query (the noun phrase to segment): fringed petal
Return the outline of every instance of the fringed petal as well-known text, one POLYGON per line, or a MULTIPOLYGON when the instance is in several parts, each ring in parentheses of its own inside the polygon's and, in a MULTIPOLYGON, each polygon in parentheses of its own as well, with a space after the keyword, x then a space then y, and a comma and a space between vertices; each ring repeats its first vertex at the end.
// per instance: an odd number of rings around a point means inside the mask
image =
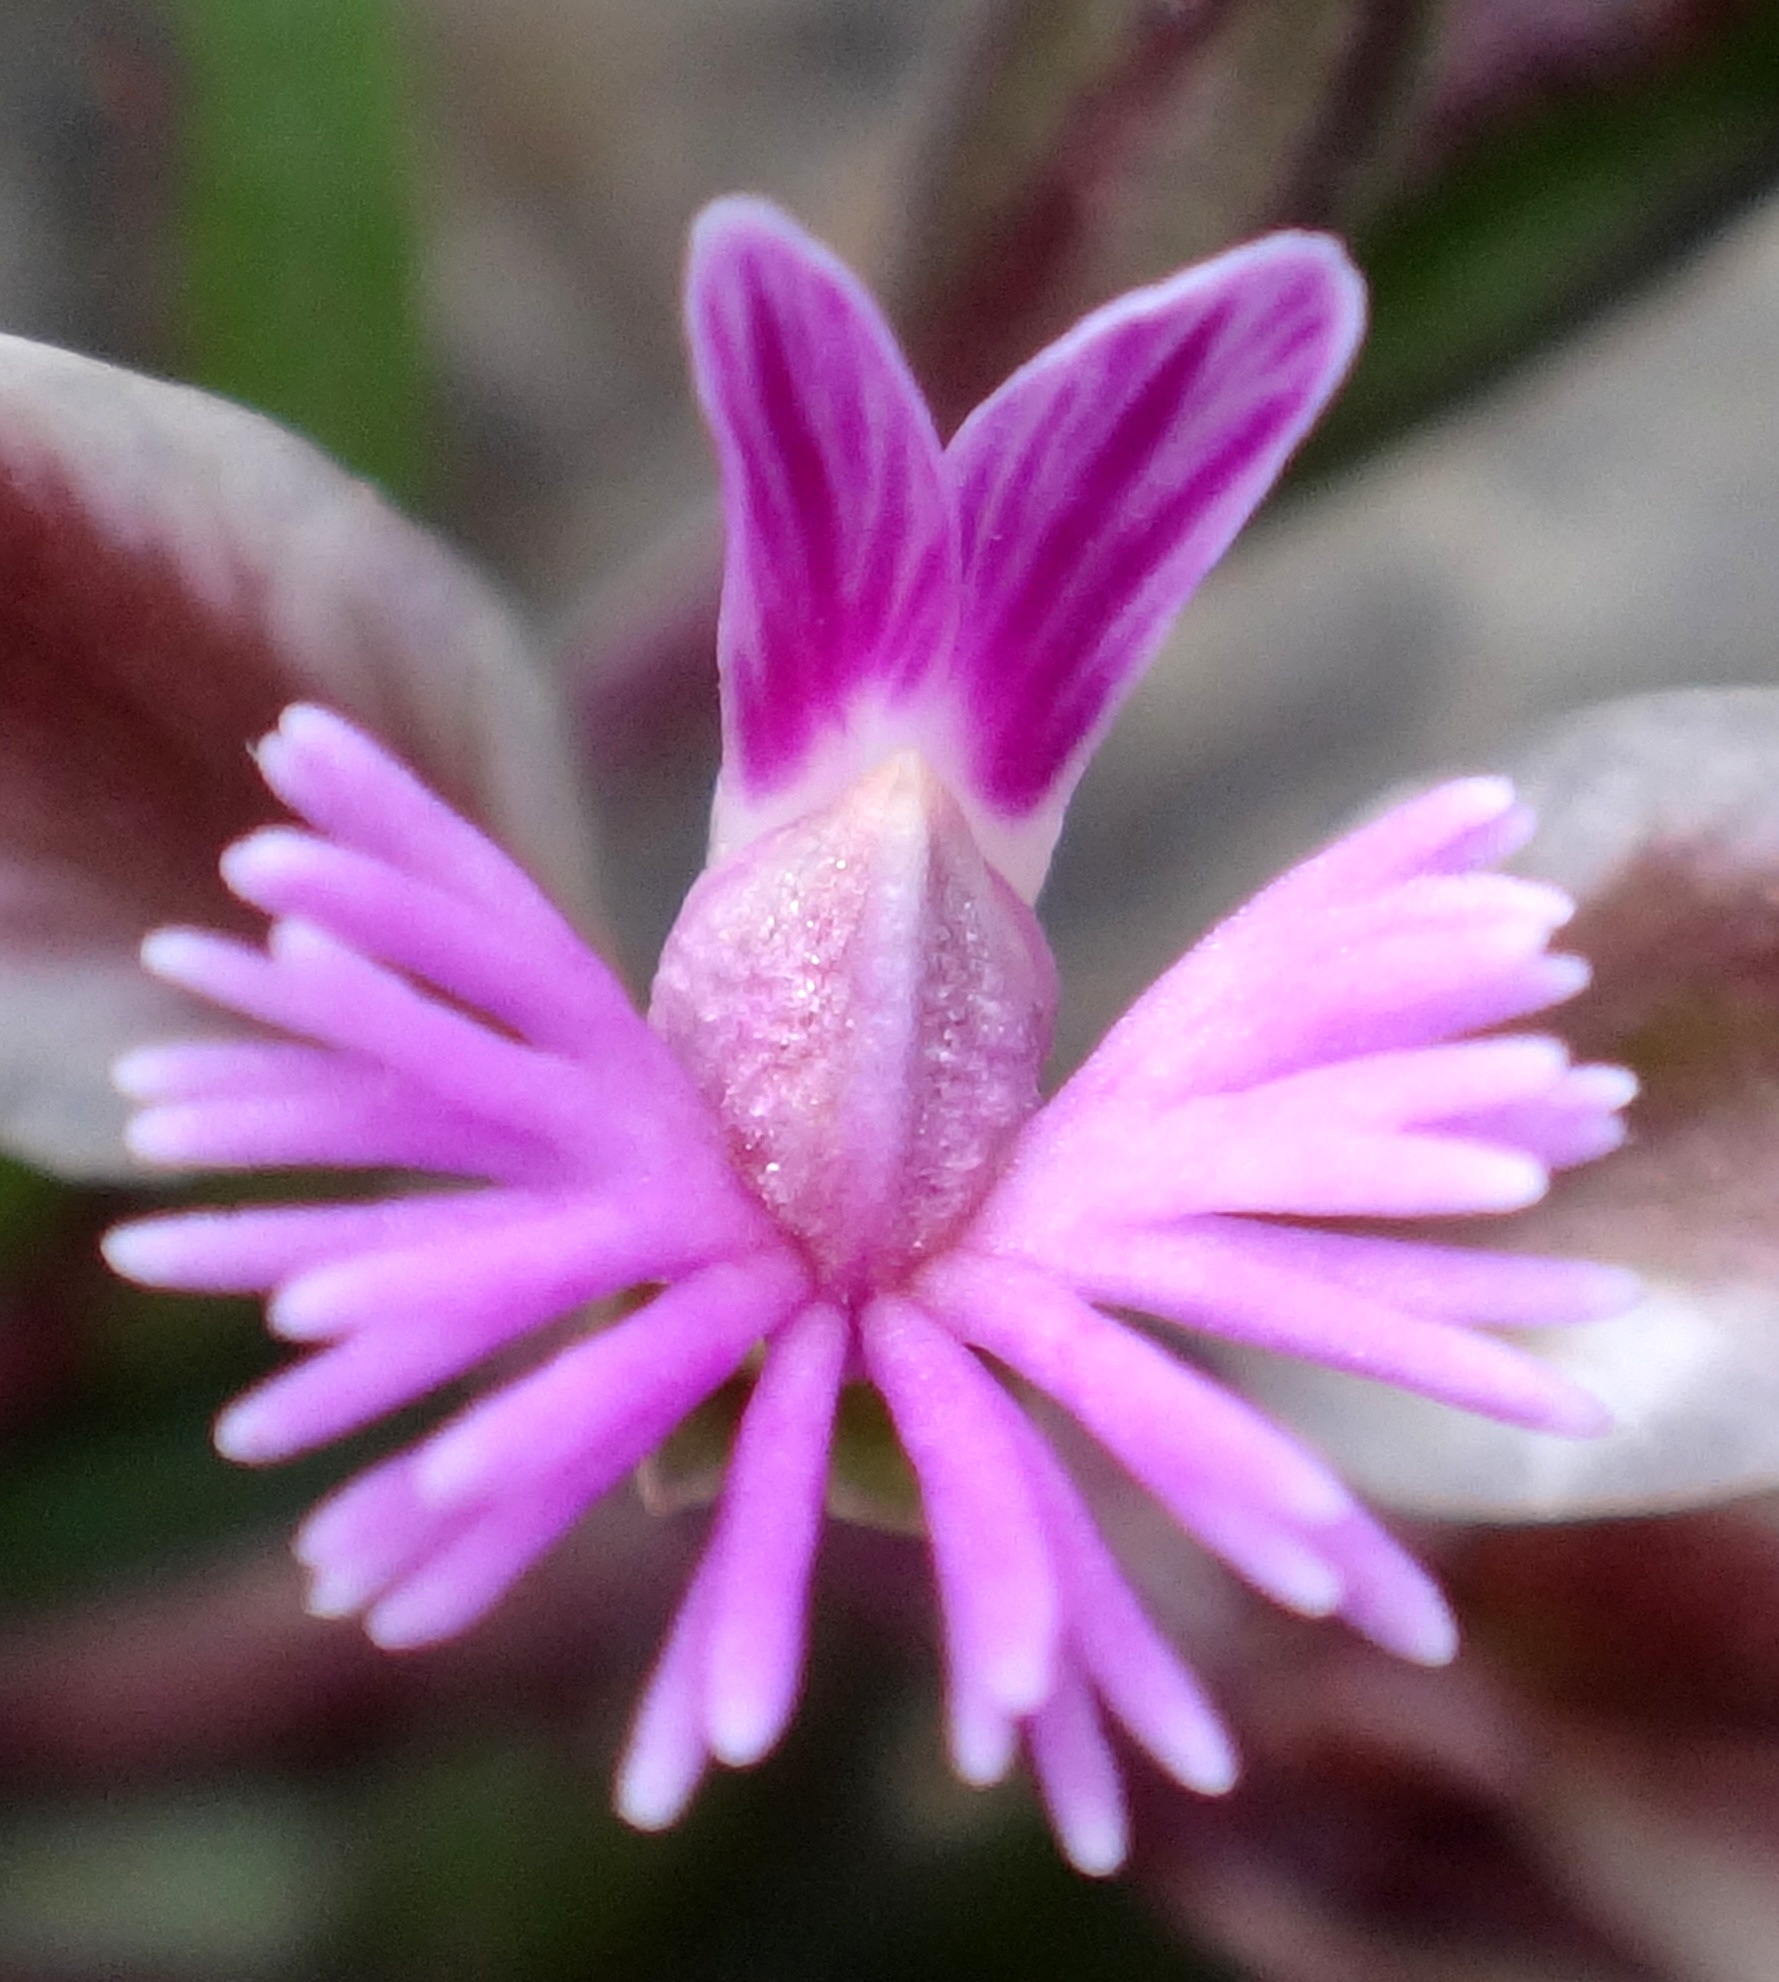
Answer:
MULTIPOLYGON (((281 1458, 326 1441, 463 1373, 497 1347, 584 1303, 627 1289, 650 1275, 681 1267, 669 1227, 635 1216, 632 1205, 573 1204, 511 1219, 501 1226, 323 1263, 282 1284, 270 1307, 274 1331, 304 1341, 339 1339, 338 1344, 283 1372, 233 1405, 218 1424, 218 1442, 228 1456, 259 1461, 281 1458)), ((608 1346, 619 1330, 597 1339, 608 1346)))
POLYGON ((464 897, 342 845, 288 828, 270 828, 234 844, 223 857, 222 874, 237 897, 273 917, 309 923, 369 958, 418 977, 443 992, 502 1021, 531 1043, 580 1057, 634 1048, 648 1033, 612 975, 566 925, 544 911, 522 916, 464 897))
POLYGON ((1098 1300, 1139 1310, 1218 1337, 1308 1358, 1531 1428, 1575 1436, 1605 1430, 1607 1421, 1596 1399, 1552 1367, 1486 1335, 1420 1315, 1291 1263, 1291 1229, 1258 1224, 1244 1234, 1234 1221, 1193 1221, 1173 1233, 1114 1232, 1075 1247, 1070 1279, 1098 1300), (1275 1232, 1284 1242, 1274 1255, 1268 1250, 1275 1232))
POLYGON ((1004 1722, 1031 1712, 1048 1697, 1053 1680, 1058 1624, 1056 1593, 1043 1532, 1015 1450, 987 1388, 993 1381, 955 1340, 912 1303, 887 1297, 872 1304, 860 1324, 865 1357, 919 1481, 940 1594, 950 1680, 953 1761, 966 1781, 994 1781, 1011 1755, 1004 1722))
POLYGON ((431 1438, 422 1449, 420 1478, 423 1491, 439 1507, 466 1504, 506 1493, 573 1461, 576 1454, 608 1446, 624 1453, 619 1472, 637 1463, 697 1403, 728 1377, 756 1342, 773 1332, 809 1294, 807 1276, 790 1256, 778 1252, 740 1263, 711 1266, 665 1291, 637 1314, 560 1353, 537 1370, 476 1405, 431 1438))
POLYGON ((277 1090, 141 1110, 130 1120, 125 1142, 142 1161, 162 1166, 207 1169, 318 1167, 345 1169, 415 1169, 449 1177, 484 1178, 526 1183, 559 1178, 560 1166, 553 1150, 443 1105, 383 1072, 335 1055, 336 1071, 326 1082, 299 1092, 277 1090))
POLYGON ((553 1142, 573 1140, 576 1116, 598 1105, 582 1069, 497 1035, 364 958, 312 925, 288 922, 275 925, 267 951, 200 931, 158 931, 144 946, 144 964, 155 974, 250 1018, 341 1050, 404 1076, 423 1093, 511 1130, 553 1142))
POLYGON ((1430 1319, 1483 1323, 1506 1327, 1544 1327, 1605 1318, 1627 1309, 1642 1290, 1635 1274, 1590 1261, 1511 1254, 1488 1249, 1242 1218, 1203 1218, 1181 1227, 1177 1238, 1195 1248, 1202 1241, 1240 1268, 1251 1260, 1430 1319))
POLYGON ((1109 1708, 1158 1764, 1185 1787, 1207 1794, 1220 1794, 1234 1783, 1238 1767, 1233 1746, 1208 1698, 1148 1618, 1112 1556, 1074 1485, 1042 1437, 1024 1419, 1016 1419, 1016 1437, 1050 1537, 1072 1653, 1109 1708))
POLYGON ((1049 1697, 1025 1725, 1035 1773, 1058 1842, 1071 1865, 1088 1876, 1105 1877, 1122 1865, 1128 1846, 1128 1815, 1118 1765, 1107 1740, 1092 1691, 1074 1666, 1064 1659, 1049 1697))
MULTIPOLYGON (((489 1188, 471 1191, 433 1191, 420 1195, 358 1203, 183 1212, 148 1217, 113 1228, 102 1243, 106 1259, 121 1276, 152 1286, 219 1293, 265 1292, 300 1273, 372 1254, 464 1238, 468 1232, 501 1227, 565 1205, 561 1196, 489 1188)), ((323 1337, 343 1333, 348 1323, 342 1311, 316 1316, 323 1337)), ((284 1314, 281 1331, 290 1339, 307 1339, 290 1333, 302 1318, 284 1314)))
POLYGON ((527 871, 486 835, 453 810, 396 757, 334 711, 308 702, 286 706, 275 729, 260 741, 253 755, 268 788, 319 834, 485 908, 505 920, 525 919, 538 934, 554 929, 562 919, 527 871))
POLYGON ((716 1573, 715 1560, 708 1552, 695 1572, 640 1701, 619 1769, 614 1801, 619 1816, 645 1832, 669 1827, 684 1813, 711 1757, 705 1732, 703 1686, 716 1573))
POLYGON ((1302 1448, 1226 1389, 1084 1301, 1057 1280, 1013 1262, 956 1253, 935 1264, 916 1281, 917 1296, 965 1340, 987 1351, 1061 1403, 1139 1479, 1185 1518, 1201 1497, 1242 1500, 1286 1523, 1325 1522, 1340 1517, 1352 1504, 1341 1483, 1302 1448))
POLYGON ((752 1763, 775 1745, 794 1709, 804 1661, 810 1579, 822 1520, 831 1431, 849 1344, 848 1323, 832 1306, 810 1307, 775 1336, 739 1428, 710 1545, 715 1557, 704 1683, 704 1718, 711 1753, 733 1766, 752 1763))

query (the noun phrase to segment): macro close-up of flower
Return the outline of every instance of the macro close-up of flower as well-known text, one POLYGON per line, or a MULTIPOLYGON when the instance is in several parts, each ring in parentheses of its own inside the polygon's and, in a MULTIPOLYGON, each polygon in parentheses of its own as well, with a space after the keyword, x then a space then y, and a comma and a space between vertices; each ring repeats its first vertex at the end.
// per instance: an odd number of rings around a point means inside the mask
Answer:
POLYGON ((270 797, 295 817, 233 839, 222 876, 268 937, 164 926, 143 948, 153 977, 255 1027, 136 1047, 117 1066, 136 1159, 185 1170, 374 1172, 340 1200, 159 1212, 111 1231, 106 1257, 128 1279, 191 1292, 267 1294, 271 1330, 309 1353, 228 1408, 216 1435, 228 1457, 258 1464, 305 1453, 499 1360, 489 1385, 434 1431, 325 1499, 298 1535, 315 1611, 359 1615, 382 1646, 417 1647, 469 1627, 602 1496, 720 1392, 739 1401, 707 1541, 642 1699, 618 1777, 619 1810, 645 1828, 675 1819, 710 1761, 745 1765, 773 1748, 795 1709, 842 1394, 876 1391, 916 1483, 942 1620, 949 1757, 968 1783, 997 1781, 1023 1750, 1069 1861, 1096 1874, 1123 1862, 1128 1826, 1110 1722, 1188 1789, 1227 1790, 1240 1748, 1121 1568, 1067 1462, 1083 1431, 1199 1545, 1267 1598, 1425 1664, 1452 1656, 1456 1629, 1434 1582, 1314 1448, 1219 1379, 1223 1344, 1314 1362, 1537 1431, 1586 1439, 1610 1421, 1588 1389, 1500 1333, 1599 1321, 1633 1302, 1637 1282, 1611 1262, 1488 1250, 1488 1219, 1540 1201, 1553 1173, 1618 1149, 1634 1079, 1523 1025, 1584 989, 1587 964, 1548 947, 1572 911, 1561 889, 1502 871, 1533 827, 1505 778, 1465 777, 1396 803, 1285 873, 1169 968, 1045 1100, 1057 973, 1033 910, 1076 780, 1176 614, 1257 506, 1344 376, 1363 332, 1363 285, 1330 236, 1277 232, 1101 307, 1016 372, 943 443, 888 328, 857 279, 774 208, 730 198, 695 225, 685 301, 694 377, 721 467, 726 541, 719 637, 723 750, 707 862, 666 942, 645 1016, 521 862, 439 797, 361 722, 295 698, 255 754, 270 797))

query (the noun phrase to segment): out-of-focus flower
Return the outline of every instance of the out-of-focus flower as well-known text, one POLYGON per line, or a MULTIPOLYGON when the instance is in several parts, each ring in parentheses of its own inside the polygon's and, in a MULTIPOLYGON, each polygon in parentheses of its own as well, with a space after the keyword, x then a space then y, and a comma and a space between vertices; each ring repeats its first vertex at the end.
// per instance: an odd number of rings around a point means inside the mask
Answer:
POLYGON ((1225 1789, 1236 1765, 1216 1715, 1130 1589, 1023 1396, 1041 1391, 1076 1419, 1211 1552, 1283 1606, 1348 1622, 1411 1660, 1448 1658, 1454 1630, 1433 1583, 1309 1450, 1108 1306, 1329 1364, 1547 1432, 1599 1430, 1603 1415, 1583 1389, 1475 1326, 1581 1321, 1624 1305, 1630 1282, 1607 1267, 1413 1242, 1343 1222, 1505 1212, 1539 1199, 1552 1169, 1614 1149, 1631 1080, 1543 1038, 1496 1031, 1579 990, 1586 968, 1546 950, 1568 899, 1492 869, 1530 829, 1504 781, 1462 780, 1403 805, 1283 877, 1162 977, 1048 1105, 1038 1106, 1055 975, 1030 907, 1084 760, 1173 614, 1251 511, 1347 366, 1363 316, 1358 280, 1333 242, 1282 234, 1109 305, 1012 377, 943 448, 879 315, 848 273, 769 208, 732 200, 700 222, 688 289, 693 361, 722 466, 729 531, 721 636, 725 750, 708 865, 666 944, 647 1023, 525 873, 358 729, 314 705, 293 705, 257 753, 264 779, 303 824, 254 833, 225 856, 228 886, 275 921, 266 948, 185 928, 160 931, 144 952, 157 977, 286 1036, 146 1048, 121 1063, 139 1157, 187 1167, 402 1167, 471 1186, 331 1204, 172 1214, 115 1231, 112 1263, 151 1285, 269 1293, 272 1328, 317 1350, 228 1411, 218 1441, 242 1460, 282 1459, 412 1401, 584 1304, 643 1291, 636 1310, 571 1342, 326 1502, 301 1534, 315 1604, 402 1646, 460 1631, 691 1410, 740 1373, 750 1379, 709 1541, 648 1689, 620 1779, 620 1806, 640 1824, 670 1822, 711 1759, 751 1762, 775 1742, 795 1705, 837 1400, 851 1381, 876 1386, 916 1476, 944 1614, 951 1756, 967 1780, 996 1780, 1024 1741, 1065 1852, 1090 1872, 1122 1860, 1126 1817, 1102 1708, 1188 1787, 1225 1789))

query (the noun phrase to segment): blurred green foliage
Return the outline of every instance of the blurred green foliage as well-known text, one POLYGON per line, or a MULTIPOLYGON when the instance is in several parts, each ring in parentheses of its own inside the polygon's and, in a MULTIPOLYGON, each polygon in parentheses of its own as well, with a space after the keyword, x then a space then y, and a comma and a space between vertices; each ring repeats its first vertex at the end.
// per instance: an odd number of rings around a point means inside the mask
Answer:
POLYGON ((185 78, 183 213, 185 367, 194 381, 275 414, 396 495, 412 499, 426 484, 427 392, 417 298, 412 141, 415 125, 394 12, 386 0, 174 0, 172 11, 185 78))
POLYGON ((1589 89, 1572 88, 1474 143, 1416 196, 1383 211, 1356 244, 1372 290, 1372 325, 1355 373, 1299 459, 1299 472, 1310 477, 1347 463, 1549 341, 1631 284, 1660 272, 1681 248, 1769 186, 1779 172, 1779 8, 1757 4, 1687 53, 1639 75, 1589 89))

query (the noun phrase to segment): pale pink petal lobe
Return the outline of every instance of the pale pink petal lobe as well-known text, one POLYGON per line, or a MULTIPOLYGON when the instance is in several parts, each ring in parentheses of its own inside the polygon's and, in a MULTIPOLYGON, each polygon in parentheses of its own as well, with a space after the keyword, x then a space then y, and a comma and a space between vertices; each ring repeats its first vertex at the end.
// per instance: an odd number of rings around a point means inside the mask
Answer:
POLYGON ((1017 1455, 1000 1417, 993 1381, 948 1331, 908 1301, 886 1298, 874 1303, 861 1321, 865 1356, 920 1483, 940 1594, 954 1707, 952 1726, 954 1761, 968 1781, 993 1780, 992 1763, 964 1737, 993 1728, 993 1710, 1012 1718, 1032 1712, 1050 1694, 1057 1641, 1057 1602, 1048 1549, 1017 1455))
POLYGON ((738 1766, 757 1760, 775 1744, 794 1710, 803 1661, 810 1579, 822 1520, 830 1437, 851 1332, 843 1316, 830 1306, 810 1308, 774 1337, 737 1435, 711 1545, 715 1556, 705 1687, 706 1728, 712 1753, 738 1766))
POLYGON ((620 1764, 614 1802, 619 1815, 640 1830, 651 1831, 669 1827, 683 1814, 709 1761, 702 1716, 701 1683, 706 1660, 715 1564, 707 1553, 686 1593, 637 1711, 627 1748, 620 1764))
POLYGON ((1226 1791, 1236 1779, 1237 1759, 1229 1738, 1203 1691, 1152 1624, 1099 1533, 1094 1519, 1046 1441, 1024 1418, 1010 1409, 1008 1414, 1051 1539, 1072 1653, 1106 1704, 1158 1764, 1185 1786, 1211 1795, 1226 1791))
POLYGON ((1074 1869, 1093 1877, 1105 1877, 1122 1865, 1128 1845, 1128 1819, 1118 1765, 1108 1743, 1091 1689, 1072 1665, 1064 1664, 1049 1698, 1028 1724, 1033 1766, 1059 1844, 1074 1869))

